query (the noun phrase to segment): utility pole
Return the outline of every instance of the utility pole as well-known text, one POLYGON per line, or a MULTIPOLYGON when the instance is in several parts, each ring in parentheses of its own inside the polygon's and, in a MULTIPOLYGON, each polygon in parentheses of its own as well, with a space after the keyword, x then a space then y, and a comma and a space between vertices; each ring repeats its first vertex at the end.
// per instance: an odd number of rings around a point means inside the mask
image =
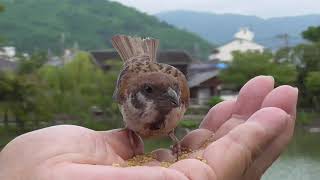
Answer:
POLYGON ((198 43, 194 43, 193 46, 193 57, 197 59, 198 61, 200 58, 200 47, 198 43))
POLYGON ((285 34, 280 34, 275 37, 283 41, 284 43, 284 48, 287 52, 286 59, 287 57, 287 61, 289 61, 290 55, 289 40, 290 37, 288 33, 283 33, 285 34))
POLYGON ((284 46, 287 50, 289 47, 289 34, 287 33, 283 33, 285 34, 280 34, 275 37, 282 40, 283 40, 284 44, 284 46))
POLYGON ((61 34, 61 40, 60 38, 61 43, 62 55, 62 64, 65 65, 64 53, 65 51, 65 34, 63 31, 61 34))

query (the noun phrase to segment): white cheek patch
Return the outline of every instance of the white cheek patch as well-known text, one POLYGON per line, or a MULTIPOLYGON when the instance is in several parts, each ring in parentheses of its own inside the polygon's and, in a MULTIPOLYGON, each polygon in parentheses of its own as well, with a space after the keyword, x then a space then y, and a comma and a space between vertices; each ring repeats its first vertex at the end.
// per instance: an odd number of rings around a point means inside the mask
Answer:
POLYGON ((146 97, 140 92, 138 92, 137 95, 138 100, 143 103, 146 103, 147 101, 146 97))
POLYGON ((155 109, 156 106, 154 105, 153 101, 148 101, 146 97, 143 94, 139 93, 136 96, 139 101, 145 105, 145 106, 144 110, 135 108, 135 107, 132 103, 132 98, 131 93, 129 96, 122 107, 120 107, 126 126, 131 129, 138 132, 145 130, 144 127, 146 123, 150 123, 153 122, 157 114, 157 112, 155 109))
POLYGON ((144 95, 140 92, 138 92, 137 95, 137 99, 146 106, 145 110, 146 112, 152 110, 155 106, 153 102, 152 101, 148 101, 144 95))
POLYGON ((127 107, 125 107, 131 110, 138 110, 133 106, 132 101, 132 97, 130 93, 129 98, 127 98, 126 103, 127 107))
POLYGON ((147 123, 153 122, 156 115, 157 114, 156 107, 153 101, 152 100, 148 100, 141 92, 138 92, 137 95, 138 100, 145 105, 145 108, 143 114, 141 118, 144 119, 144 122, 147 123))

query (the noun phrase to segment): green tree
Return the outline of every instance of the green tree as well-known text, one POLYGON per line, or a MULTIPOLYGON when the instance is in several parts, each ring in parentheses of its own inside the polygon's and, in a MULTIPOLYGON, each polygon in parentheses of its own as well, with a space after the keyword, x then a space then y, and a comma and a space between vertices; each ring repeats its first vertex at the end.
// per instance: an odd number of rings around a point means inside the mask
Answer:
POLYGON ((204 58, 209 54, 212 47, 207 41, 192 33, 176 28, 171 25, 160 21, 155 17, 140 12, 132 8, 127 7, 115 2, 100 0, 95 0, 91 1, 85 0, 63 0, 59 1, 53 0, 25 0, 6 4, 7 12, 0 16, 0 34, 5 34, 5 37, 14 43, 14 46, 23 51, 31 52, 37 49, 45 51, 50 48, 53 52, 60 52, 62 45, 66 47, 71 47, 76 41, 82 49, 91 49, 112 48, 110 40, 113 35, 118 34, 127 34, 148 37, 152 37, 160 39, 161 45, 161 49, 184 49, 190 52, 194 49, 194 45, 198 44, 204 58), (27 14, 29 18, 23 16, 27 14), (61 41, 63 35, 65 38, 61 41))
POLYGON ((10 102, 11 93, 13 90, 13 88, 11 84, 11 80, 10 76, 8 72, 0 72, 0 106, 3 114, 3 118, 4 124, 6 129, 8 129, 9 123, 9 106, 8 106, 10 102))
POLYGON ((315 71, 317 72, 309 72, 307 76, 305 82, 306 80, 306 87, 308 91, 310 94, 313 105, 315 109, 319 111, 320 109, 320 71, 315 71))
POLYGON ((320 26, 313 26, 309 27, 306 31, 302 32, 302 34, 303 38, 312 42, 319 42, 320 40, 320 26))
POLYGON ((275 79, 278 84, 292 84, 295 82, 297 73, 295 68, 292 64, 286 63, 277 63, 273 61, 273 55, 269 52, 260 53, 258 52, 233 52, 234 59, 226 70, 221 73, 221 77, 224 82, 235 86, 235 88, 239 90, 245 82, 256 76, 261 75, 272 75, 275 79))
MULTIPOLYGON (((5 9, 5 8, 1 3, 0 5, 0 13, 4 11, 5 9)), ((4 41, 3 38, 0 37, 0 43, 2 43, 4 41)))
POLYGON ((29 74, 34 72, 45 64, 48 60, 48 58, 47 53, 41 52, 35 52, 29 57, 25 57, 21 55, 19 56, 18 67, 18 73, 21 74, 29 74))
POLYGON ((39 71, 39 75, 44 83, 45 81, 48 87, 45 91, 51 95, 54 101, 53 104, 53 110, 57 120, 63 115, 67 116, 71 122, 78 123, 82 125, 92 125, 92 115, 91 111, 93 107, 97 107, 103 111, 104 119, 108 121, 103 124, 110 127, 108 128, 119 126, 119 113, 115 104, 113 103, 112 96, 117 76, 119 69, 115 70, 111 70, 106 73, 92 63, 90 57, 87 53, 81 52, 76 55, 73 61, 62 67, 43 66, 39 71))
POLYGON ((306 80, 309 73, 310 72, 319 71, 320 69, 320 43, 314 43, 312 44, 302 44, 297 46, 293 48, 293 53, 291 59, 296 65, 298 73, 297 80, 297 84, 296 84, 299 89, 300 99, 300 104, 304 107, 308 107, 312 106, 312 95, 309 93, 308 88, 306 85, 306 80))
POLYGON ((42 101, 48 103, 47 99, 43 97, 39 90, 39 84, 35 84, 36 81, 32 80, 32 78, 25 76, 21 76, 11 72, 1 73, 0 84, 0 92, 1 96, 0 98, 1 104, 1 108, 4 113, 4 119, 5 125, 8 129, 8 116, 10 113, 15 120, 19 130, 19 132, 24 132, 26 129, 26 123, 33 123, 32 120, 38 120, 37 118, 42 115, 42 111, 40 111, 41 105, 40 107, 38 103, 42 101))
POLYGON ((5 9, 4 5, 0 4, 0 12, 3 12, 5 9))

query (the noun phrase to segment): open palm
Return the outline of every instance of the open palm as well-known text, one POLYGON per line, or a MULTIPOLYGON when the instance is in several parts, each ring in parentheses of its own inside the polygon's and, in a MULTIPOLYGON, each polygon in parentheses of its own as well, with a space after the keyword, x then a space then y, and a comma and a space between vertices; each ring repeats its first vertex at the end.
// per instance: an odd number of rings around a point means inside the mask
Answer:
MULTIPOLYGON (((289 86, 282 86, 274 89, 274 82, 272 78, 260 76, 249 81, 242 89, 236 101, 225 101, 213 107, 207 115, 198 129, 188 134, 182 141, 183 146, 193 149, 195 153, 190 158, 176 162, 168 168, 157 166, 144 166, 123 168, 110 166, 114 163, 121 164, 133 156, 133 151, 130 147, 130 143, 127 137, 127 131, 117 130, 99 132, 76 126, 55 126, 31 132, 18 137, 7 145, 0 154, 0 179, 21 180, 71 180, 75 179, 82 180, 131 179, 199 179, 228 180, 238 179, 243 180, 248 179, 253 180, 258 179, 275 160, 285 148, 291 139, 294 130, 297 96, 298 90, 289 86), (199 147, 214 133, 215 140, 205 150, 199 147), (194 156, 201 156, 207 163, 197 160, 194 156)), ((171 157, 167 150, 158 150, 159 159, 171 157)), ((140 143, 140 150, 142 151, 142 143, 140 143)))

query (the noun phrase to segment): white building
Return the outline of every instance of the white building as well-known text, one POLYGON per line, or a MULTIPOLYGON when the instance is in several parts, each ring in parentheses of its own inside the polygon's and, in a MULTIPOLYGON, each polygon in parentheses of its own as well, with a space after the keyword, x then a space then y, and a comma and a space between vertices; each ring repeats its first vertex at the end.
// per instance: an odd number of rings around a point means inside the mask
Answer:
POLYGON ((264 51, 264 47, 262 45, 258 44, 253 41, 254 37, 254 33, 247 28, 241 28, 239 32, 237 32, 234 36, 234 40, 214 50, 214 52, 209 56, 209 60, 216 60, 228 62, 231 62, 233 59, 232 53, 235 51, 245 52, 250 51, 255 51, 262 52, 264 51))
POLYGON ((4 58, 10 61, 14 61, 16 60, 15 55, 16 57, 16 51, 15 47, 8 46, 6 47, 0 47, 0 57, 4 58))

